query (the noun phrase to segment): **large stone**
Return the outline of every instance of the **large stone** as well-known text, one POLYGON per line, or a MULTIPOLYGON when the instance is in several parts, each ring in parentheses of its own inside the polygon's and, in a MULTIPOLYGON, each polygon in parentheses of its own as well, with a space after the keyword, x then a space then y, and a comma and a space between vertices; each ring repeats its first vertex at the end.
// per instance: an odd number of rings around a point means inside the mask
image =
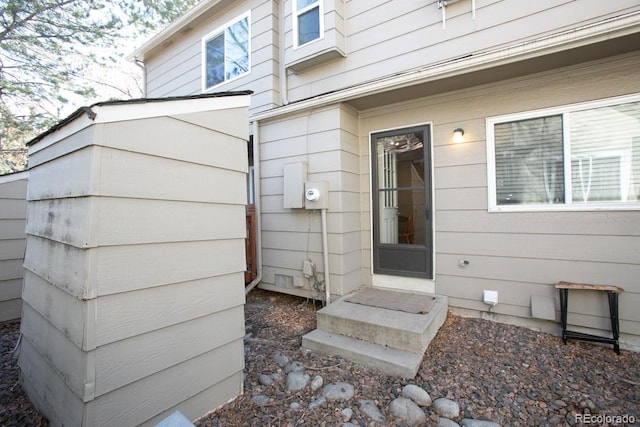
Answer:
POLYGON ((459 417, 460 413, 460 408, 458 403, 452 400, 444 398, 438 398, 433 403, 433 407, 435 411, 439 416, 451 419, 459 417))
POLYGON ((375 403, 371 400, 364 399, 359 401, 360 409, 365 415, 374 421, 383 423, 385 421, 385 417, 375 403))
POLYGON ((304 372, 293 371, 295 372, 290 372, 287 376, 286 385, 287 383, 287 391, 290 392, 298 391, 304 389, 310 381, 310 376, 304 372))
POLYGON ((416 403, 409 399, 402 397, 398 397, 391 402, 389 406, 389 412, 394 416, 401 419, 411 426, 418 426, 426 424, 426 415, 420 407, 416 403))
POLYGON ((463 419, 461 423, 461 426, 466 427, 500 427, 500 424, 490 421, 483 420, 469 419, 463 419))
POLYGON ((322 391, 323 396, 329 401, 337 401, 335 400, 343 401, 348 400, 352 398, 354 394, 354 388, 351 384, 344 382, 338 382, 325 385, 322 391))
POLYGON ((457 423, 447 418, 441 417, 439 417, 438 422, 436 427, 459 427, 461 426, 457 423))
POLYGON ((427 407, 431 405, 432 401, 430 396, 427 391, 420 387, 412 384, 408 384, 402 388, 402 396, 406 398, 410 399, 420 406, 427 407))

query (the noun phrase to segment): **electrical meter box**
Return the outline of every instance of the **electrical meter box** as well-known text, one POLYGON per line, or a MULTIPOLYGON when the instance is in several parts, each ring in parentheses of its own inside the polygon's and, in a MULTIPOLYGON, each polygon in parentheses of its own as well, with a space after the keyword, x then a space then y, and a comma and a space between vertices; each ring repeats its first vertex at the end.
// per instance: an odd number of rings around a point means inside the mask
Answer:
POLYGON ((307 178, 307 164, 304 162, 299 162, 297 163, 285 164, 283 174, 283 208, 304 208, 305 204, 304 193, 305 189, 304 185, 307 178))
POLYGON ((305 187, 304 195, 305 201, 305 209, 328 209, 328 182, 324 181, 311 181, 309 182, 305 182, 305 187))

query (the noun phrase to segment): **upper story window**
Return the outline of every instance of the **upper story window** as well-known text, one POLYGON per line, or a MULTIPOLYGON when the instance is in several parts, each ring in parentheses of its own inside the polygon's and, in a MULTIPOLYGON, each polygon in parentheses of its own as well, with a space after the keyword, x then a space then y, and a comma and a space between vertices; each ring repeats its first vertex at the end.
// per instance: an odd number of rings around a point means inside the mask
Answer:
POLYGON ((491 118, 487 119, 487 155, 488 165, 489 209, 496 211, 549 210, 560 209, 640 209, 640 95, 634 95, 528 113, 491 118))
POLYGON ((322 0, 292 0, 294 5, 293 17, 294 15, 293 23, 295 46, 297 47, 322 37, 323 33, 323 11, 322 0))
POLYGON ((234 79, 248 73, 250 69, 250 17, 247 13, 210 33, 202 39, 203 71, 203 90, 234 79))

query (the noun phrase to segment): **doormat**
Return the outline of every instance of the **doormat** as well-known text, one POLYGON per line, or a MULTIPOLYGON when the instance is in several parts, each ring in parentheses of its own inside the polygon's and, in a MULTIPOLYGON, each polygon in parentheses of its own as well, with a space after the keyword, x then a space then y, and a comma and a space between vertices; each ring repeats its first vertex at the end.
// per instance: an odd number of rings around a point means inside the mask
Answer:
POLYGON ((428 313, 435 303, 435 297, 430 295, 394 291, 383 289, 369 287, 349 297, 347 302, 369 306, 417 314, 424 314, 428 313))

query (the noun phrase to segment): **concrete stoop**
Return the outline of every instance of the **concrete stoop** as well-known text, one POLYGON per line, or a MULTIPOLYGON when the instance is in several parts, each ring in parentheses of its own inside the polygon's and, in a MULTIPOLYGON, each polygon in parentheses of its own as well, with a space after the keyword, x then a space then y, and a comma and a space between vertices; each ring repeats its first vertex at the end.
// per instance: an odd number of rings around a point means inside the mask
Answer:
MULTIPOLYGON (((317 312, 317 329, 302 337, 302 346, 317 353, 328 355, 336 355, 387 374, 407 378, 414 378, 418 371, 425 351, 446 318, 448 307, 447 296, 432 295, 436 300, 427 314, 416 314, 395 310, 352 303, 345 296, 317 312)), ((394 295, 410 298, 414 293, 402 293, 393 289, 394 295)))

